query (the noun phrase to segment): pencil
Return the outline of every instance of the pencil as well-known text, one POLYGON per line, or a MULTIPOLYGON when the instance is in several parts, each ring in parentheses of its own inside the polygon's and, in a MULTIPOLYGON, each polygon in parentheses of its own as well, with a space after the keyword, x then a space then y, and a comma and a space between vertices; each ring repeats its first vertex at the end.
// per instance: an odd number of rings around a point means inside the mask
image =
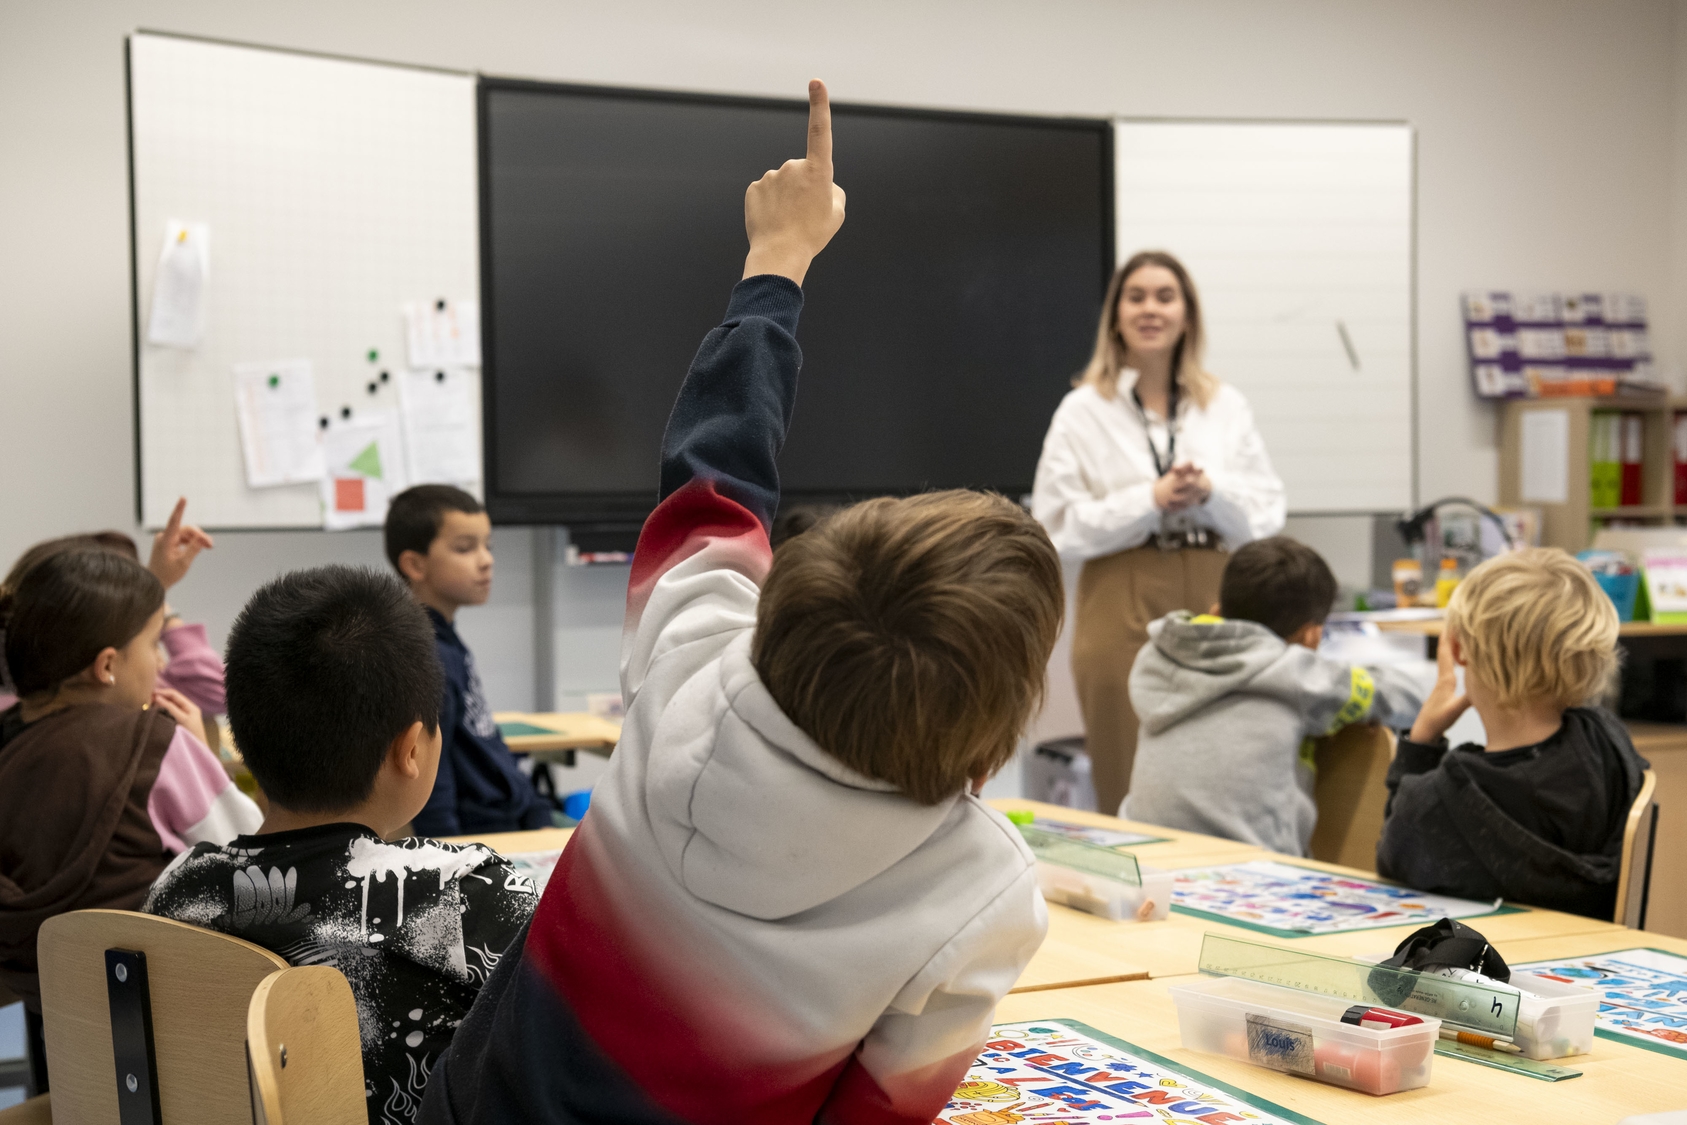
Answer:
POLYGON ((1523 1053, 1523 1049, 1513 1043, 1474 1033, 1462 1031, 1454 1031, 1443 1026, 1439 1032, 1440 1038, 1478 1047, 1510 1053, 1523 1053))

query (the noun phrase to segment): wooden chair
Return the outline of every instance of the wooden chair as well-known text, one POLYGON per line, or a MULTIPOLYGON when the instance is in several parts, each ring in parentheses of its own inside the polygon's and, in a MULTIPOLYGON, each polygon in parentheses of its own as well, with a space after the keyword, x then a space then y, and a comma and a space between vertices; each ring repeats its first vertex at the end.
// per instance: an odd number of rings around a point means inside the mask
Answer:
POLYGON ((269 975, 257 985, 247 1011, 246 1040, 250 1076, 252 1119, 256 1125, 362 1125, 368 1118, 355 999, 343 974, 327 965, 284 969, 269 975))
POLYGON ((0 1125, 52 1125, 53 1120, 50 1103, 50 1094, 42 1094, 0 1111, 0 1125))
POLYGON ((1309 848, 1314 859, 1374 872, 1376 846, 1380 838, 1387 799, 1386 777, 1394 752, 1395 734, 1383 727, 1354 723, 1330 736, 1317 740, 1315 754, 1316 772, 1314 797, 1319 816, 1309 848))
POLYGON ((174 1125, 245 1125, 254 1119, 245 1048, 249 1005, 259 985, 272 974, 289 967, 281 957, 254 944, 177 921, 128 911, 82 910, 55 916, 42 925, 38 945, 53 1120, 76 1125, 118 1125, 119 1086, 138 1069, 138 1083, 145 1083, 144 1064, 119 1074, 114 1050, 112 986, 108 986, 107 950, 128 950, 145 954, 160 1119, 174 1125))
POLYGON ((1657 824, 1658 806, 1654 799, 1657 782, 1655 771, 1644 770, 1642 787, 1628 814, 1625 831, 1614 918, 1616 923, 1638 930, 1645 928, 1653 854, 1657 824))

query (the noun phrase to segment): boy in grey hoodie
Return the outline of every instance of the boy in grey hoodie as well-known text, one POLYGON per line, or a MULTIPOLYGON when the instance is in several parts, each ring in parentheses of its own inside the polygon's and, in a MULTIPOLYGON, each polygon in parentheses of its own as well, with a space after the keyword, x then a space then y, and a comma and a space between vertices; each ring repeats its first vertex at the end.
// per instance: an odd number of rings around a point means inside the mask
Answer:
POLYGON ((1327 565, 1313 549, 1281 536, 1250 542, 1231 555, 1222 580, 1217 617, 1177 611, 1149 625, 1149 641, 1133 664, 1129 695, 1142 725, 1129 793, 1118 814, 1134 820, 1245 841, 1288 855, 1305 856, 1316 822, 1310 740, 1359 721, 1408 727, 1422 704, 1424 690, 1400 669, 1369 669, 1330 660, 1315 652, 1338 587, 1327 565))

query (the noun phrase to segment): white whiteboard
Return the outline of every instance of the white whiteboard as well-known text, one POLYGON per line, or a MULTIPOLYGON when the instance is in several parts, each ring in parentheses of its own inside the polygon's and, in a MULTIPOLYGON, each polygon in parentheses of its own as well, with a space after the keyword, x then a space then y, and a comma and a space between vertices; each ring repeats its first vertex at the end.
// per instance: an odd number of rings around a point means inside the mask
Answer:
MULTIPOLYGON (((137 364, 141 519, 148 526, 161 526, 178 496, 188 496, 190 520, 215 528, 321 527, 318 485, 247 488, 235 411, 233 368, 241 362, 307 358, 313 362, 318 406, 324 414, 398 411, 398 377, 405 368, 404 302, 478 299, 478 208, 475 84, 473 76, 312 56, 138 33, 129 42, 137 303, 140 325, 137 364), (203 340, 193 351, 147 345, 146 324, 167 219, 208 223, 210 255, 203 340)), ((475 439, 479 442, 479 373, 469 369, 475 439)))
POLYGON ((1413 507, 1413 134, 1406 124, 1229 123, 1120 120, 1116 125, 1118 259, 1143 249, 1167 249, 1186 264, 1198 289, 1207 333, 1207 369, 1247 395, 1293 513, 1388 511, 1413 507))

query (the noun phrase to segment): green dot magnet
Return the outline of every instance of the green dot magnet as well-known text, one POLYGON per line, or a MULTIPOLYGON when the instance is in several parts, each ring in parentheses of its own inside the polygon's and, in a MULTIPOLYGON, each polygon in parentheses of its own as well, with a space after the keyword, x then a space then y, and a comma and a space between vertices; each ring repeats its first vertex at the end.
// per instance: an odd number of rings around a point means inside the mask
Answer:
POLYGON ((279 387, 280 382, 280 378, 278 374, 272 374, 268 377, 267 384, 271 389, 279 387))

